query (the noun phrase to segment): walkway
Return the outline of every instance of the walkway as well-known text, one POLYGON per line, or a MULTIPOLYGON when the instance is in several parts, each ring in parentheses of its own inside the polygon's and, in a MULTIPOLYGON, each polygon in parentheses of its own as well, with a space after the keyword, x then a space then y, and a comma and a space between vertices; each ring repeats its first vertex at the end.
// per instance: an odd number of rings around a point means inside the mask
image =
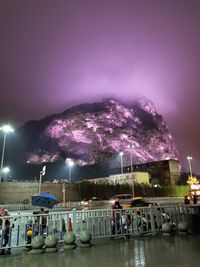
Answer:
POLYGON ((200 260, 199 256, 200 252, 200 236, 196 235, 177 235, 172 237, 160 236, 152 236, 135 238, 128 241, 123 239, 113 240, 105 240, 94 244, 91 248, 83 249, 78 248, 72 251, 61 251, 53 254, 31 255, 27 253, 22 254, 13 250, 13 255, 7 256, 0 256, 0 266, 7 267, 56 267, 124 267, 196 267, 200 266, 200 260))

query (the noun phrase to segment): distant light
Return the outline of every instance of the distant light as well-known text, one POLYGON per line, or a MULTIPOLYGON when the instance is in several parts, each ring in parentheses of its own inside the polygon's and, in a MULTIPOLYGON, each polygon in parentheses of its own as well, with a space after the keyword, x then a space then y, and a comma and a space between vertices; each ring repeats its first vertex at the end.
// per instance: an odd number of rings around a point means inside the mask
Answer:
POLYGON ((15 130, 9 125, 5 125, 1 127, 0 130, 4 131, 6 133, 12 132, 15 130))
POLYGON ((5 167, 4 169, 3 167, 3 173, 8 173, 10 171, 9 167, 5 167))
POLYGON ((134 145, 128 145, 128 148, 131 149, 135 147, 134 145))
POLYGON ((70 165, 68 166, 73 166, 74 165, 74 161, 70 160, 68 164, 70 165))
POLYGON ((120 152, 119 155, 122 156, 124 155, 124 152, 120 152))
POLYGON ((188 160, 192 160, 193 158, 190 156, 187 157, 188 160))

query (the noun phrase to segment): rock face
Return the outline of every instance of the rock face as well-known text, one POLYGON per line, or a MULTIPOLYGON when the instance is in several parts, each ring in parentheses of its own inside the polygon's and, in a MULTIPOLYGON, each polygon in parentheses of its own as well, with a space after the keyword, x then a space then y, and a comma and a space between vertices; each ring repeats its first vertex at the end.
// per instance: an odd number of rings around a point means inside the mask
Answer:
POLYGON ((130 152, 132 155, 133 163, 142 163, 150 161, 154 161, 170 159, 178 159, 178 153, 177 148, 162 116, 157 113, 152 103, 145 100, 140 100, 131 104, 123 104, 115 100, 106 100, 102 102, 90 104, 83 104, 69 109, 60 114, 56 114, 38 121, 30 121, 20 128, 18 132, 22 135, 26 145, 27 161, 33 163, 53 162, 62 159, 73 158, 77 164, 82 165, 94 164, 105 160, 110 162, 111 167, 119 166, 119 157, 116 157, 120 151, 124 152, 123 160, 125 165, 130 165, 130 152))

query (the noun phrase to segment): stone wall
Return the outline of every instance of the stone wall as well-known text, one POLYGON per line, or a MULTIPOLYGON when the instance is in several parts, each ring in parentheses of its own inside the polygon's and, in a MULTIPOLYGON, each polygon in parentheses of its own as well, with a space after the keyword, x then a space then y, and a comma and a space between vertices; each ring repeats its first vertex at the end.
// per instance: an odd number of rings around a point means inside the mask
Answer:
MULTIPOLYGON (((27 198, 31 201, 31 196, 35 194, 38 194, 38 183, 36 182, 2 182, 0 186, 0 204, 6 204, 23 203, 23 200, 27 198)), ((54 194, 59 200, 59 202, 62 202, 63 198, 63 194, 62 190, 63 186, 61 183, 42 183, 41 192, 42 193, 47 193, 54 194)), ((75 201, 79 200, 79 196, 77 191, 73 185, 69 184, 65 184, 65 197, 66 201, 75 201)))

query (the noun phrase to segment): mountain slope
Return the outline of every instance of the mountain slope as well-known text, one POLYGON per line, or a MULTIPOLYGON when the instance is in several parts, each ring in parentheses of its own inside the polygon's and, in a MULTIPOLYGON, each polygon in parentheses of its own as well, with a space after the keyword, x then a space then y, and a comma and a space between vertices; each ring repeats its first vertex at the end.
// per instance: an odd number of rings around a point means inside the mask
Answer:
POLYGON ((119 157, 116 157, 120 151, 124 152, 123 160, 125 165, 130 163, 130 151, 133 159, 133 163, 142 163, 144 162, 178 158, 178 153, 177 148, 162 116, 157 113, 152 103, 146 100, 142 100, 135 102, 131 105, 122 103, 115 100, 106 100, 102 102, 90 104, 83 104, 66 110, 62 113, 53 115, 38 121, 30 121, 18 130, 23 137, 26 147, 27 161, 33 163, 52 162, 61 159, 72 158, 80 165, 94 164, 108 159, 112 167, 119 166, 119 157), (131 151, 127 146, 132 146, 131 151))

